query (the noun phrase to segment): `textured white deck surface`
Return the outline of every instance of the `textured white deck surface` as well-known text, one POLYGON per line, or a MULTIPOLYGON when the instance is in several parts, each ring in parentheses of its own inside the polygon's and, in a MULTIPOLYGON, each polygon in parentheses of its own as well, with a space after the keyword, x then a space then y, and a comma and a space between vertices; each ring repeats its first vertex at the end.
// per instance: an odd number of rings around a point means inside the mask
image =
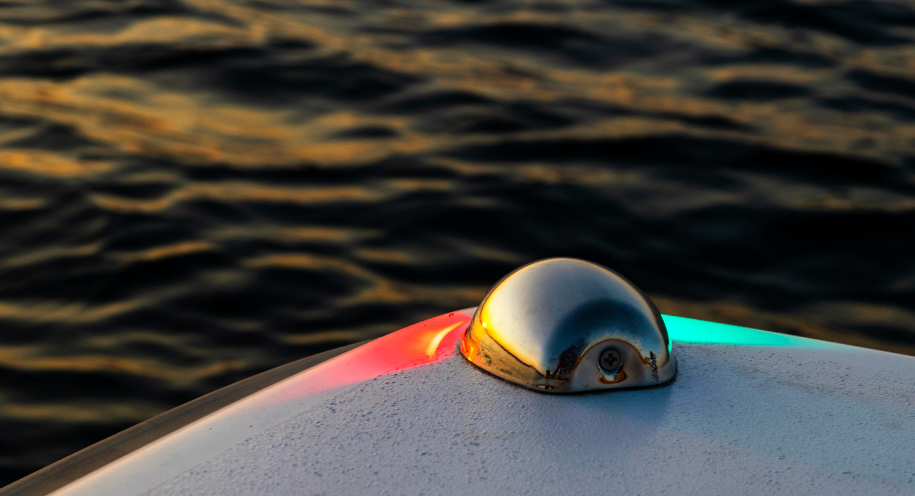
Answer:
POLYGON ((678 344, 679 378, 668 387, 571 396, 546 395, 512 386, 471 367, 460 355, 324 394, 278 423, 220 448, 217 453, 181 472, 148 486, 155 473, 135 478, 137 483, 113 488, 117 494, 181 495, 186 494, 250 495, 517 494, 655 495, 668 494, 915 494, 915 358, 824 343, 821 348, 678 344))

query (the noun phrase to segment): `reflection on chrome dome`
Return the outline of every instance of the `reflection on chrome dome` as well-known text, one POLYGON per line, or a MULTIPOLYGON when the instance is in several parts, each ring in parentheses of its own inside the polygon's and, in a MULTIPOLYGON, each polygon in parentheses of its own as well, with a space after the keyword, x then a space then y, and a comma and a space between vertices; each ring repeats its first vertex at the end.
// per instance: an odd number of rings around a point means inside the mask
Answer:
POLYGON ((659 385, 672 380, 676 373, 676 365, 667 331, 659 313, 649 299, 629 281, 605 267, 579 259, 555 258, 531 263, 512 272, 495 285, 478 308, 470 325, 461 340, 461 352, 471 363, 496 376, 519 385, 545 392, 560 393, 659 385))

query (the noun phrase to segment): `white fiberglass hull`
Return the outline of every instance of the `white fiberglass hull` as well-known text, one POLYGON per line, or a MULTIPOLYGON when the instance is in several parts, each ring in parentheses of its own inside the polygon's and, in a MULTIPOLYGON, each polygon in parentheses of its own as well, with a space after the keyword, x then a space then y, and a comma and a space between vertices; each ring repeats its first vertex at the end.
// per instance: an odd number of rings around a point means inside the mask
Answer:
POLYGON ((439 317, 358 347, 261 390, 166 435, 56 490, 58 495, 293 494, 510 494, 685 494, 915 494, 915 358, 859 348, 674 317, 664 317, 679 361, 679 375, 671 386, 576 395, 545 395, 508 384, 473 367, 456 350, 456 343, 471 314, 465 311, 439 317))

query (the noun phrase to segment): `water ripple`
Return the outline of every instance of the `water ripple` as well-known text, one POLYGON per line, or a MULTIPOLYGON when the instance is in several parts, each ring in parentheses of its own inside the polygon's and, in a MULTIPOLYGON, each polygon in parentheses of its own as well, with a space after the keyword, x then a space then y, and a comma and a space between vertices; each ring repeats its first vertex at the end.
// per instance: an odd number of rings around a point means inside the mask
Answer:
POLYGON ((432 315, 477 304, 491 284, 520 263, 559 254, 592 259, 617 269, 651 293, 664 312, 915 354, 915 266, 909 238, 915 227, 915 10, 910 1, 570 0, 566 1, 348 0, 158 0, 38 2, 0 1, 0 426, 0 485, 150 416, 256 372, 326 349, 378 336, 432 315))

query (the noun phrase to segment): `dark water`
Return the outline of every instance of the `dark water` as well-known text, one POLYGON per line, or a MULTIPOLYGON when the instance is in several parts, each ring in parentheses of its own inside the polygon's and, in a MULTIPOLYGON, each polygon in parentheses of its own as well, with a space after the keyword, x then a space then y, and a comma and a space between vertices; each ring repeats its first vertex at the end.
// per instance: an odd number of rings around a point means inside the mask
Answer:
POLYGON ((915 3, 899 1, 584 0, 580 1, 317 0, 259 1, 197 0, 4 0, 0 2, 0 486, 148 417, 256 372, 326 349, 377 336, 442 312, 474 305, 500 276, 522 263, 556 254, 587 258, 617 269, 649 292, 664 312, 915 354, 915 3))

